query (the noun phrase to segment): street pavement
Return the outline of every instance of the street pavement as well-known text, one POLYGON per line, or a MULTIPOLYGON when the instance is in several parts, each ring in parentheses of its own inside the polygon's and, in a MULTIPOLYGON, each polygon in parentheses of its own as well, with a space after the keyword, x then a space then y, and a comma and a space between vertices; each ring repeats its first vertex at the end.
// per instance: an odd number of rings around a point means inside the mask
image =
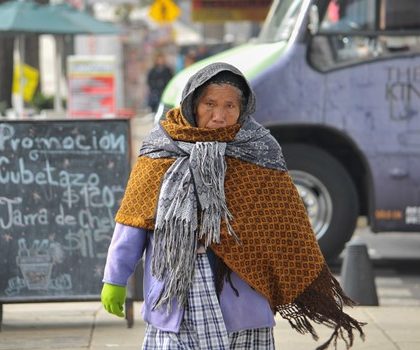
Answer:
MULTIPOLYGON (((51 349, 70 350, 89 349, 93 350, 118 349, 140 349, 145 329, 145 325, 140 316, 141 302, 134 302, 134 326, 128 329, 126 321, 107 313, 98 301, 87 302, 38 303, 26 304, 3 304, 3 313, 2 330, 0 334, 0 350, 51 349)), ((356 335, 353 349, 368 350, 420 350, 420 298, 414 298, 410 291, 401 286, 403 280, 398 276, 385 276, 376 277, 380 307, 360 306, 346 310, 359 320, 369 323, 365 327, 366 339, 363 343, 356 335)), ((314 349, 331 334, 331 330, 322 326, 316 326, 321 340, 317 343, 308 335, 300 335, 289 326, 287 322, 277 317, 277 324, 274 330, 277 350, 307 350, 314 349)), ((136 158, 142 140, 154 123, 151 116, 132 119, 132 161, 136 158)), ((381 258, 380 253, 369 246, 375 238, 364 235, 372 257, 381 258)), ((420 249, 413 249, 414 258, 419 260, 420 249)), ((345 349, 344 343, 340 342, 337 350, 345 349)), ((418 286, 418 278, 414 283, 418 286)))
MULTIPOLYGON (((145 329, 145 324, 140 317, 141 302, 134 302, 135 321, 132 328, 128 328, 125 320, 109 314, 103 309, 100 302, 83 302, 44 303, 26 304, 8 304, 4 305, 3 323, 0 335, 0 350, 49 349, 71 350, 88 349, 95 350, 118 349, 140 349, 145 329)), ((366 339, 363 343, 357 336, 353 349, 368 350, 420 350, 420 307, 397 307, 393 306, 369 307, 358 307, 346 310, 359 320, 369 323, 365 327, 366 339)), ((322 326, 316 327, 320 336, 320 341, 316 342, 308 335, 300 335, 289 326, 287 322, 277 317, 277 324, 274 330, 276 345, 276 349, 287 350, 306 350, 313 349, 331 334, 331 330, 322 326)), ((344 343, 339 342, 338 350, 345 349, 344 343)))

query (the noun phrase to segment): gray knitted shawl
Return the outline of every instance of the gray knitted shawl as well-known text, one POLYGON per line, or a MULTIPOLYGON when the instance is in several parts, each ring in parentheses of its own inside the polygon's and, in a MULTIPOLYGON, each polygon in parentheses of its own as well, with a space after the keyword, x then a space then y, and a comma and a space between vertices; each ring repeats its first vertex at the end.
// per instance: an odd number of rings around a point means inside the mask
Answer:
POLYGON ((264 167, 285 171, 286 167, 280 146, 267 129, 256 122, 252 117, 243 113, 241 127, 232 142, 194 142, 174 141, 161 125, 156 126, 144 142, 139 155, 154 158, 177 158, 163 177, 156 212, 152 266, 152 275, 165 282, 165 289, 154 307, 166 304, 169 311, 172 299, 176 298, 180 305, 185 305, 189 289, 192 284, 198 240, 203 240, 206 247, 213 243, 220 244, 220 231, 222 220, 227 226, 228 231, 240 245, 240 241, 230 224, 233 218, 226 204, 224 185, 226 170, 225 156, 232 157, 264 167))
POLYGON ((227 207, 225 198, 224 183, 226 168, 225 156, 233 157, 261 166, 285 171, 286 167, 280 146, 267 130, 251 118, 247 119, 232 142, 201 142, 191 143, 172 140, 160 125, 155 128, 144 142, 139 155, 154 158, 176 158, 164 176, 159 195, 156 215, 154 237, 154 248, 152 264, 152 273, 160 280, 165 280, 165 290, 157 306, 171 301, 176 296, 180 305, 184 305, 192 281, 198 240, 203 238, 206 247, 213 243, 220 243, 220 229, 222 218, 226 224, 229 233, 237 238, 230 225, 230 221, 234 220, 227 207))

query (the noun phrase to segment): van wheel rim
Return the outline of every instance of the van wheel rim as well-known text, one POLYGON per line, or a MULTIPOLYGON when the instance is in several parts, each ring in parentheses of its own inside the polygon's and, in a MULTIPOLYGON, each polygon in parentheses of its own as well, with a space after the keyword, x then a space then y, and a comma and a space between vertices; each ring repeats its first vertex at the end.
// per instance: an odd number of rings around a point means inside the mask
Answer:
POLYGON ((290 170, 290 174, 302 199, 307 211, 311 224, 316 236, 317 240, 321 239, 329 228, 331 222, 333 211, 332 201, 329 192, 323 183, 317 178, 311 174, 300 170, 290 170))

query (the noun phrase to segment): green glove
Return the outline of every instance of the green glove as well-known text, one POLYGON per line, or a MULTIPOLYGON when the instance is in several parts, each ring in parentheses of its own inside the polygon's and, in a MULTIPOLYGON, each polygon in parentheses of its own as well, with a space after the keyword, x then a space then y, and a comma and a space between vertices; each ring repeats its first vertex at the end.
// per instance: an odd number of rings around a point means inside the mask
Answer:
POLYGON ((101 301, 105 309, 110 313, 115 315, 119 317, 123 317, 125 316, 123 311, 126 295, 126 287, 119 286, 106 283, 104 283, 101 294, 101 301))

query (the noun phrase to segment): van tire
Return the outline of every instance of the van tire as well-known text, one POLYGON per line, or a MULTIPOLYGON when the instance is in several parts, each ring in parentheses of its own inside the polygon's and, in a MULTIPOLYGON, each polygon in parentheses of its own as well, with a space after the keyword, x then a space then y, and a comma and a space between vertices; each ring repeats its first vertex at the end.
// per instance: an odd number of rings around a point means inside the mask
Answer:
POLYGON ((311 145, 289 143, 282 146, 288 169, 301 195, 309 214, 310 210, 312 214, 319 213, 312 216, 312 225, 322 251, 327 261, 331 261, 341 253, 347 241, 349 241, 355 229, 359 211, 357 190, 350 176, 344 167, 338 160, 322 149, 311 145), (314 203, 315 198, 316 206, 307 205, 314 203))

